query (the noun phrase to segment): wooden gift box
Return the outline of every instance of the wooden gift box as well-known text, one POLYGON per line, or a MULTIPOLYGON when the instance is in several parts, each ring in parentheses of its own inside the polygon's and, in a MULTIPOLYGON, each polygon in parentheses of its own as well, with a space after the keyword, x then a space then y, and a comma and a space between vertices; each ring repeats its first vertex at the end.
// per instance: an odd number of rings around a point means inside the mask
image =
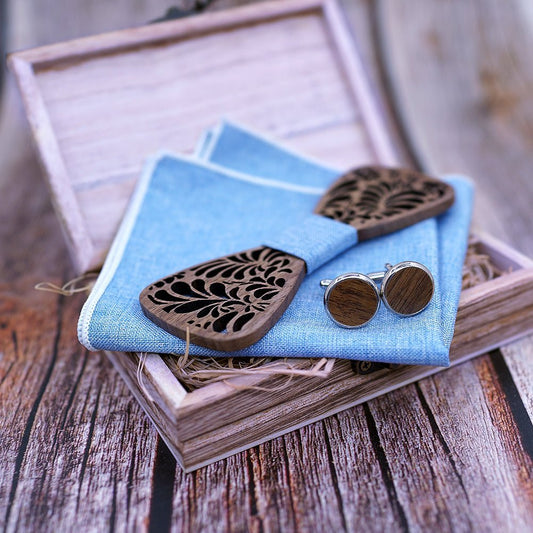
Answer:
MULTIPOLYGON (((8 61, 18 80, 32 131, 53 199, 76 268, 80 273, 99 268, 113 239, 146 156, 163 148, 179 152, 191 152, 202 131, 223 116, 275 135, 294 148, 341 169, 374 162, 393 165, 397 160, 343 18, 335 0, 280 0, 76 40, 12 54, 8 61)), ((140 386, 137 375, 139 355, 109 352, 109 356, 182 466, 189 471, 443 369, 406 366, 393 369, 384 368, 367 375, 356 374, 348 361, 337 361, 327 378, 294 377, 290 387, 278 390, 285 376, 246 375, 187 392, 175 375, 172 357, 148 354, 140 386)), ((531 261, 491 238, 479 237, 476 245, 503 271, 514 271, 462 292, 451 356, 454 365, 533 330, 533 269, 531 261)), ((295 365, 309 365, 305 359, 295 365)))

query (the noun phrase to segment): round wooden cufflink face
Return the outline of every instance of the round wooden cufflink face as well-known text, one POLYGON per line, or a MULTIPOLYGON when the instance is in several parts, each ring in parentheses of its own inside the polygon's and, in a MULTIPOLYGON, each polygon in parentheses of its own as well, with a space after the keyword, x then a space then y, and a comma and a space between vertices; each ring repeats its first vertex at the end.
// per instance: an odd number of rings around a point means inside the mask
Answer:
POLYGON ((379 290, 375 282, 367 276, 359 273, 348 273, 337 277, 332 281, 328 283, 324 296, 324 304, 326 312, 333 322, 340 326, 347 328, 357 328, 363 326, 372 319, 379 309, 380 301, 380 297, 379 290))
POLYGON ((404 261, 388 269, 383 279, 381 286, 381 297, 386 306, 392 311, 402 316, 412 316, 417 314, 424 310, 429 304, 433 296, 434 290, 434 281, 431 272, 423 265, 419 263, 411 261, 404 261))

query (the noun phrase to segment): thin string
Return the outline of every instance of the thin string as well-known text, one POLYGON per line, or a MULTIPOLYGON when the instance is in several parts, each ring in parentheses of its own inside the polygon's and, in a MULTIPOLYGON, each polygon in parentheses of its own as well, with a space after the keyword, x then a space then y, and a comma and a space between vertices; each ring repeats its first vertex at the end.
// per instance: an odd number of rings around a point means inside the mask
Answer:
POLYGON ((269 392, 274 392, 283 390, 287 388, 295 377, 298 376, 315 377, 323 379, 328 377, 335 363, 335 359, 329 359, 323 358, 310 370, 305 370, 293 369, 281 370, 273 372, 265 372, 264 370, 268 370, 268 367, 263 370, 254 370, 249 373, 253 374, 270 373, 282 375, 287 375, 288 379, 282 384, 276 387, 264 387, 248 385, 240 385, 223 380, 224 383, 233 388, 239 390, 255 390, 269 392), (321 370, 323 366, 325 369, 321 370))
POLYGON ((62 286, 59 286, 51 282, 47 281, 37 283, 34 287, 35 290, 54 293, 66 296, 71 296, 75 294, 85 292, 90 293, 96 281, 97 273, 86 273, 67 282, 62 286), (84 285, 77 286, 77 284, 82 282, 87 281, 84 285))
POLYGON ((181 382, 193 389, 217 382, 222 382, 234 388, 241 389, 253 389, 267 391, 274 391, 286 389, 295 377, 302 376, 307 377, 326 378, 331 373, 336 360, 324 358, 307 360, 312 368, 295 368, 296 364, 301 365, 301 359, 297 364, 294 360, 266 358, 231 358, 220 359, 209 357, 197 357, 189 356, 188 343, 184 354, 176 358, 165 356, 165 361, 181 382), (288 380, 281 385, 266 388, 253 385, 243 385, 232 383, 229 379, 239 377, 244 375, 287 376, 288 380))
MULTIPOLYGON (((142 352, 138 354, 139 358, 137 367, 136 372, 136 378, 140 388, 142 390, 149 401, 154 402, 154 398, 146 386, 144 380, 144 372, 148 356, 148 352, 142 352)), ((186 345, 185 352, 184 356, 188 357, 190 345, 190 332, 187 326, 186 335, 186 345)))
POLYGON ((480 252, 477 249, 476 243, 470 243, 468 249, 463 267, 462 276, 462 289, 464 290, 475 286, 487 281, 489 281, 506 273, 496 266, 488 255, 480 252))
POLYGON ((146 386, 144 382, 144 372, 146 361, 149 354, 145 352, 139 353, 139 359, 137 368, 136 372, 136 376, 139 386, 149 401, 154 402, 154 398, 146 386))

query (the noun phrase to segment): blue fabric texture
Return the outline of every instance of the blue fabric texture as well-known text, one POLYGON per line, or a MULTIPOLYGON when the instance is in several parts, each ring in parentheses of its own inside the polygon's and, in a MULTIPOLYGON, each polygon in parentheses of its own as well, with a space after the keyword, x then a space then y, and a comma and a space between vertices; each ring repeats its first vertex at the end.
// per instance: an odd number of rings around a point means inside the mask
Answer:
MULTIPOLYGON (((204 161, 163 154, 151 161, 140 179, 126 215, 95 286, 82 311, 78 327, 79 340, 89 349, 170 353, 184 353, 185 342, 159 328, 144 316, 138 301, 139 292, 155 279, 201 262, 263 244, 274 243, 287 227, 296 227, 312 213, 321 193, 341 172, 313 162, 239 126, 225 123, 205 135, 195 154, 204 161)), ((352 246, 309 274, 281 319, 261 340, 248 348, 228 355, 287 357, 332 357, 407 364, 447 365, 461 285, 461 274, 467 242, 473 191, 470 182, 458 176, 447 176, 447 181, 456 189, 455 205, 445 214, 391 234, 352 246), (400 318, 382 306, 372 322, 357 330, 341 329, 328 319, 323 308, 323 290, 319 285, 320 280, 351 271, 368 272, 382 269, 385 262, 396 263, 405 260, 419 261, 427 266, 435 276, 436 288, 433 300, 424 312, 414 317, 400 318)), ((191 354, 221 356, 219 352, 191 345, 191 354)), ((338 250, 355 238, 352 233, 344 239, 338 250)))
POLYGON ((357 243, 357 230, 351 226, 319 215, 309 215, 299 220, 297 225, 283 229, 279 234, 266 239, 262 244, 271 248, 297 256, 306 262, 307 274, 311 273, 324 264, 357 243))

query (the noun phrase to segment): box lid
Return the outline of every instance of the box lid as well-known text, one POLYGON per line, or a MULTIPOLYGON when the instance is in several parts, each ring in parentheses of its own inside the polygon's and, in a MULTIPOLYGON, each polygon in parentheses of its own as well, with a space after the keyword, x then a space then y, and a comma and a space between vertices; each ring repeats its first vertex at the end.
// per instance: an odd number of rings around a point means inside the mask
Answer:
POLYGON ((114 236, 146 157, 161 149, 190 153, 203 130, 224 116, 284 139, 289 145, 339 168, 374 162, 391 163, 396 159, 368 86, 358 55, 337 4, 332 0, 279 0, 61 43, 11 54, 9 63, 16 76, 53 199, 77 271, 82 272, 100 267, 114 236))

